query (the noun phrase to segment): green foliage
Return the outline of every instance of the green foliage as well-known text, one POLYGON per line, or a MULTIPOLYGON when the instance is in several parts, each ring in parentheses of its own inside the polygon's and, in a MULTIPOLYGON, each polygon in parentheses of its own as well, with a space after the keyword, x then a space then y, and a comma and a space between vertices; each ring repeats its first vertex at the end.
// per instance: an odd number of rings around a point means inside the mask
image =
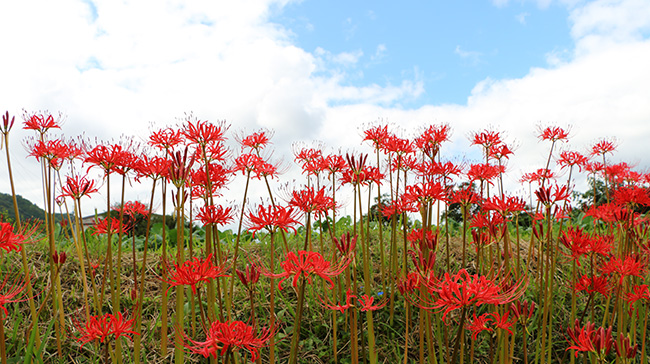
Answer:
MULTIPOLYGON (((20 215, 21 215, 21 221, 32 220, 44 220, 45 211, 30 201, 17 194, 16 198, 20 215)), ((4 221, 15 221, 15 217, 13 199, 10 194, 0 193, 0 214, 4 221)), ((60 221, 64 215, 56 213, 55 216, 55 221, 60 221)))

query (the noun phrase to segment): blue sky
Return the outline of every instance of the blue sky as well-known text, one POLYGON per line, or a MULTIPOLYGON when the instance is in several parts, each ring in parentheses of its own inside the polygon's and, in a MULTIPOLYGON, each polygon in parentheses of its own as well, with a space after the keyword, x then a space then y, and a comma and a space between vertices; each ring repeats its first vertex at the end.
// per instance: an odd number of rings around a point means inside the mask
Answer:
MULTIPOLYGON (((152 129, 178 124, 186 112, 192 111, 199 119, 230 122, 232 133, 267 128, 274 131, 275 155, 290 162, 293 143, 322 143, 327 151, 369 152, 360 135, 365 125, 380 120, 404 137, 412 137, 426 125, 446 123, 452 127, 452 140, 442 148, 443 159, 467 163, 475 162, 480 151, 469 143, 470 134, 488 128, 503 132, 506 143, 516 151, 509 161, 506 185, 516 194, 523 187, 517 182, 522 174, 541 167, 545 162, 549 147, 537 139, 538 127, 552 125, 571 129, 571 141, 557 148, 585 152, 601 138, 616 138, 619 146, 612 161, 626 161, 642 171, 650 169, 648 137, 650 132, 650 7, 648 0, 519 0, 389 1, 243 0, 239 1, 131 0, 26 0, 0 3, 0 112, 15 115, 42 110, 67 115, 62 132, 67 137, 83 134, 87 140, 113 141, 125 134, 144 141, 152 129)), ((36 161, 28 157, 23 142, 32 133, 16 128, 11 134, 11 153, 20 194, 36 202, 41 200, 40 173, 36 161)), ((134 185, 129 199, 148 200, 149 188, 134 185)), ((283 180, 301 179, 300 172, 289 171, 283 180)), ((84 207, 104 206, 105 202, 95 198, 84 207)), ((0 183, 7 185, 6 168, 0 168, 0 183)), ((238 184, 231 185, 233 196, 241 196, 238 184)))
POLYGON ((405 78, 422 82, 424 90, 418 97, 402 103, 404 107, 417 107, 427 104, 439 105, 449 103, 464 104, 475 85, 483 79, 519 78, 525 76, 532 67, 547 67, 549 54, 561 55, 572 48, 567 8, 554 3, 544 8, 529 2, 496 6, 489 1, 464 0, 458 1, 306 1, 289 4, 270 18, 292 32, 291 41, 307 51, 316 53, 319 48, 335 54, 346 53, 358 59, 354 64, 341 64, 331 60, 321 72, 345 72, 345 82, 351 85, 378 84, 398 84, 405 78))

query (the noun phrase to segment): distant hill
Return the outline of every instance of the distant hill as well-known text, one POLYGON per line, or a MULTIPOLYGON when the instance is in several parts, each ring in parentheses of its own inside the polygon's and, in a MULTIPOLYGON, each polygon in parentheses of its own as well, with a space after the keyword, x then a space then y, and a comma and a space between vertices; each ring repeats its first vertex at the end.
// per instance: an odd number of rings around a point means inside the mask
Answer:
MULTIPOLYGON (((44 220, 45 213, 44 210, 28 200, 17 194, 17 201, 21 219, 23 221, 30 219, 44 220)), ((0 214, 3 218, 1 219, 4 221, 10 220, 11 221, 15 221, 15 216, 12 197, 10 194, 0 193, 0 214)), ((61 216, 60 214, 55 214, 55 219, 56 221, 60 220, 61 216)))

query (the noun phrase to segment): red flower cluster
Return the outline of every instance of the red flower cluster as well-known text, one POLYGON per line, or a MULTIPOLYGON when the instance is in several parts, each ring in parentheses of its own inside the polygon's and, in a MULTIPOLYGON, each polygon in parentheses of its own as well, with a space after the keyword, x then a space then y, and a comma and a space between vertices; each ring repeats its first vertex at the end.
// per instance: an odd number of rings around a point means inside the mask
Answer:
POLYGON ((493 312, 485 313, 479 316, 474 313, 473 318, 469 325, 467 327, 468 330, 472 331, 472 336, 473 340, 476 340, 479 333, 483 331, 492 331, 496 328, 504 330, 509 334, 513 334, 510 328, 516 321, 517 318, 509 319, 509 312, 507 311, 503 315, 498 312, 493 312), (492 323, 493 327, 489 327, 490 323, 492 323))
POLYGON ((267 343, 274 333, 271 329, 262 329, 258 336, 255 332, 255 328, 240 321, 226 322, 214 321, 206 333, 206 339, 203 341, 195 341, 185 336, 190 343, 184 343, 184 346, 193 352, 201 355, 206 358, 211 356, 216 359, 218 355, 223 356, 230 351, 233 352, 243 349, 248 350, 251 356, 251 362, 255 362, 259 355, 259 349, 267 345, 267 343))
POLYGON ((436 309, 443 313, 443 321, 446 321, 447 314, 457 309, 467 306, 473 305, 477 306, 485 304, 505 304, 513 301, 522 296, 525 290, 524 280, 512 285, 505 284, 505 280, 501 282, 477 274, 471 275, 464 269, 462 269, 455 274, 445 273, 442 279, 432 279, 428 282, 429 290, 434 296, 431 308, 436 309))
POLYGON ((286 279, 293 278, 293 287, 297 287, 298 281, 301 276, 305 277, 310 284, 311 282, 311 277, 315 275, 320 277, 328 282, 332 289, 334 286, 331 277, 337 276, 346 269, 352 260, 352 256, 345 257, 334 266, 328 261, 326 261, 320 253, 300 250, 297 255, 293 252, 287 253, 285 260, 280 264, 284 272, 277 274, 269 272, 264 269, 262 271, 264 275, 273 278, 282 278, 278 284, 278 288, 281 289, 281 285, 286 279))
POLYGON ((576 319, 573 328, 568 328, 567 331, 573 345, 565 350, 576 349, 575 356, 577 357, 579 352, 592 352, 601 357, 607 355, 611 349, 613 344, 612 333, 612 327, 605 329, 602 327, 596 330, 594 323, 587 323, 584 327, 580 327, 579 320, 576 319))
POLYGON ((218 266, 214 265, 212 253, 204 259, 202 259, 195 257, 191 260, 186 261, 182 264, 173 264, 173 269, 168 269, 169 275, 169 279, 164 281, 170 285, 168 290, 175 286, 188 285, 190 286, 194 294, 197 294, 196 285, 202 282, 208 282, 219 277, 229 277, 225 272, 227 269, 224 264, 218 266))
POLYGON ((16 251, 20 252, 22 249, 22 245, 27 243, 33 236, 39 226, 37 225, 33 225, 28 228, 24 228, 23 231, 18 233, 14 232, 13 225, 8 223, 0 222, 0 249, 8 252, 12 251, 16 251))
POLYGON ((125 337, 132 340, 131 334, 136 335, 140 335, 140 334, 131 330, 134 319, 126 320, 126 322, 119 311, 116 315, 110 314, 106 314, 102 316, 91 316, 88 322, 82 324, 74 319, 74 324, 81 335, 75 339, 82 344, 82 347, 87 343, 97 340, 103 343, 104 341, 110 339, 112 335, 116 340, 121 337, 125 337))

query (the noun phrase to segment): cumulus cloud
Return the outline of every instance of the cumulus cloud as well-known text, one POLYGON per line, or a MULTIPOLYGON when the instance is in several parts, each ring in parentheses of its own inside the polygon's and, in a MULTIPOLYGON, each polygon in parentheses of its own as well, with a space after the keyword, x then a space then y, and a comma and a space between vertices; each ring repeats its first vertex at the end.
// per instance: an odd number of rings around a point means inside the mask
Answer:
POLYGON ((454 48, 454 53, 458 55, 467 65, 471 66, 475 66, 479 64, 481 60, 483 53, 476 51, 470 51, 462 49, 460 45, 457 45, 455 49, 454 48))
POLYGON ((523 12, 516 15, 515 18, 520 24, 525 25, 526 23, 526 19, 530 14, 527 12, 523 12))
MULTIPOLYGON (((477 84, 464 105, 427 105, 412 110, 401 107, 403 101, 416 99, 426 91, 420 79, 405 79, 395 84, 354 86, 345 81, 365 56, 360 49, 335 54, 324 48, 311 52, 294 45, 289 31, 269 21, 269 15, 285 6, 286 1, 254 0, 243 2, 185 1, 94 1, 66 0, 55 3, 37 0, 0 3, 0 37, 6 53, 0 59, 0 107, 18 115, 22 108, 60 110, 69 116, 63 131, 68 135, 82 132, 108 140, 125 133, 146 137, 151 121, 160 126, 173 123, 188 110, 204 120, 227 120, 235 129, 265 127, 274 129, 277 154, 287 154, 292 141, 317 139, 334 148, 359 148, 361 124, 382 118, 397 124, 411 133, 430 123, 449 123, 454 130, 453 143, 442 149, 449 158, 476 158, 468 140, 469 133, 490 126, 507 132, 506 141, 520 145, 510 163, 514 181, 520 171, 541 167, 548 147, 535 138, 537 124, 573 125, 573 139, 567 147, 583 150, 598 138, 617 136, 621 142, 616 157, 648 167, 640 156, 648 153, 646 136, 650 134, 650 88, 649 9, 643 0, 599 0, 584 4, 570 1, 560 2, 570 10, 571 33, 576 48, 549 53, 549 67, 531 69, 526 76, 515 79, 487 79, 477 84)), ((26 160, 20 140, 29 133, 17 130, 12 131, 12 155, 23 196, 39 202, 40 180, 35 160, 26 160)), ((458 57, 477 63, 481 54, 456 47, 458 57)), ((380 44, 369 60, 383 56, 387 48, 380 44)), ((354 25, 351 20, 343 25, 353 35, 354 25)), ((507 7, 507 0, 498 0, 496 4, 507 7)), ((4 167, 0 172, 3 181, 7 181, 4 167)))

